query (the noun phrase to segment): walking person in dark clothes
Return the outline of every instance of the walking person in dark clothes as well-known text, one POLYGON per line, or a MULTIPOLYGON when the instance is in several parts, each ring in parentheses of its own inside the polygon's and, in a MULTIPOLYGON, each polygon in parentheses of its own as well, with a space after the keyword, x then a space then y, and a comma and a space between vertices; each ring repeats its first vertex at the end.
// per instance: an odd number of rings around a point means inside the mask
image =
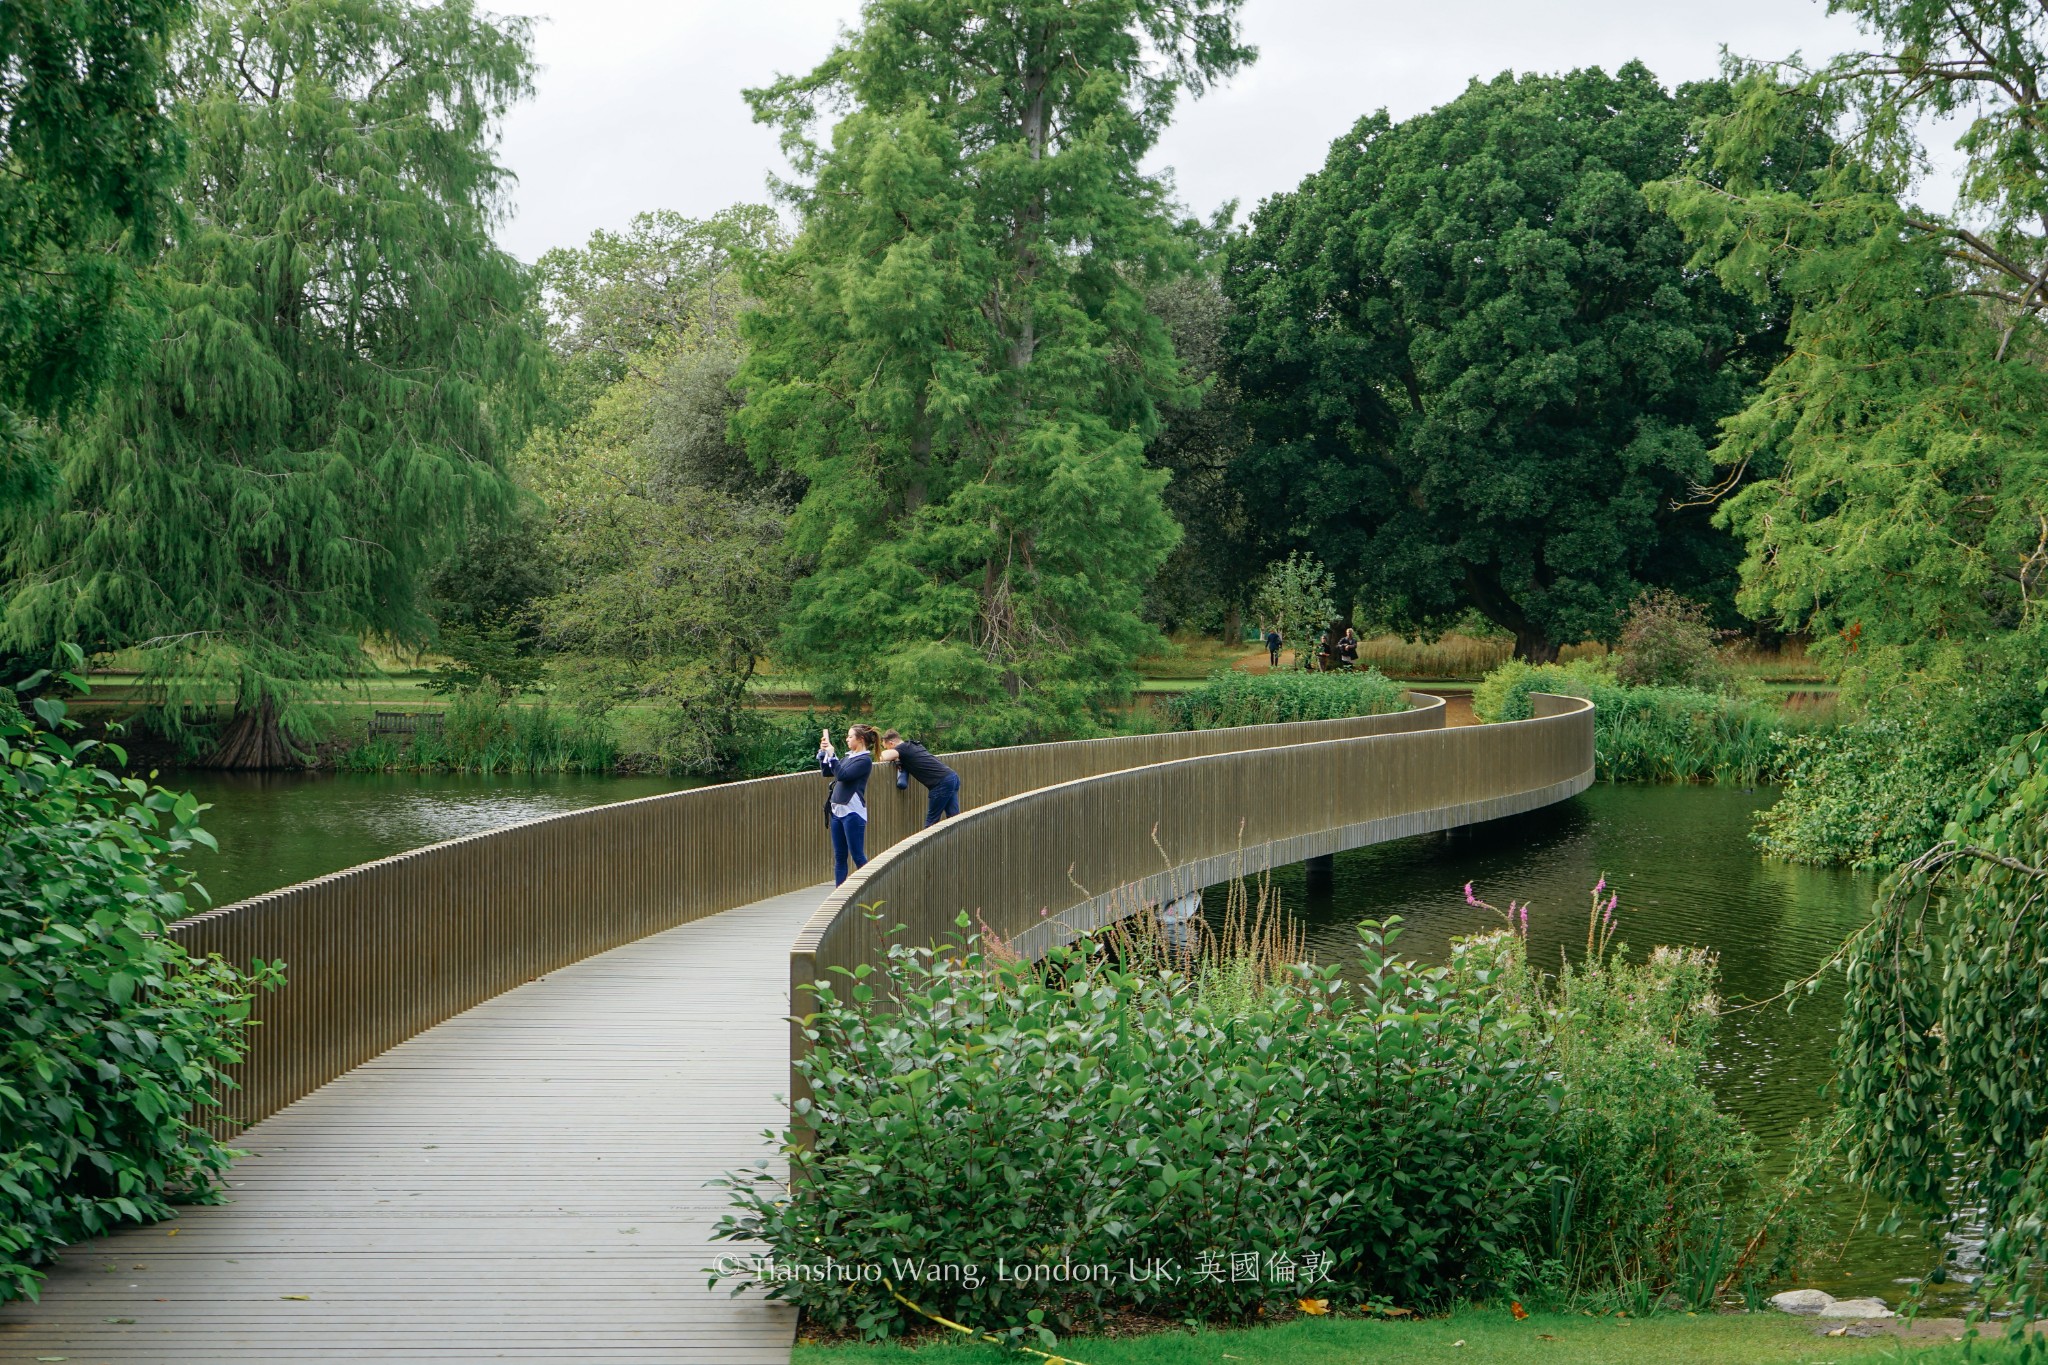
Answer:
POLYGON ((937 758, 922 744, 904 739, 898 730, 891 729, 882 738, 881 759, 898 763, 896 783, 899 790, 907 787, 909 778, 914 777, 929 791, 925 826, 929 827, 942 819, 959 814, 960 779, 957 773, 937 758))
POLYGON ((843 884, 852 869, 866 864, 865 839, 868 821, 865 793, 873 762, 873 751, 880 737, 874 727, 864 724, 850 725, 846 737, 849 752, 843 759, 837 755, 829 731, 822 732, 818 758, 820 770, 834 781, 828 799, 829 824, 834 857, 835 885, 843 884))
POLYGON ((1284 642, 1282 634, 1277 627, 1269 627, 1265 634, 1264 641, 1269 653, 1270 668, 1277 670, 1279 667, 1281 650, 1284 642))

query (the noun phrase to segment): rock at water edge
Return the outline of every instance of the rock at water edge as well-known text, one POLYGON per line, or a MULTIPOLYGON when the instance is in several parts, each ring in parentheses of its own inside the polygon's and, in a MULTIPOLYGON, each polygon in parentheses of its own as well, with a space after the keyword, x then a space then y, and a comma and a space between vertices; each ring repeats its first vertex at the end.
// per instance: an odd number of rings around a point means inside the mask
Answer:
POLYGON ((1821 1314, 1837 1301, 1832 1296, 1822 1291, 1809 1289, 1780 1292, 1768 1301, 1773 1309, 1790 1314, 1812 1316, 1821 1314))
POLYGON ((1872 1298, 1837 1300, 1820 1309, 1819 1316, 1826 1318, 1848 1318, 1859 1319, 1888 1318, 1894 1315, 1881 1299, 1872 1298))

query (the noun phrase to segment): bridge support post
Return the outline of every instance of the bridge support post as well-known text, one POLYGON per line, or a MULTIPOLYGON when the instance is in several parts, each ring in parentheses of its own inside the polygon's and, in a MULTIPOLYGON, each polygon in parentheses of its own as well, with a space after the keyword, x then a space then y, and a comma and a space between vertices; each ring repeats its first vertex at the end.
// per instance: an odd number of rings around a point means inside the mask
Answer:
POLYGON ((1307 896, 1317 898, 1329 897, 1333 891, 1333 855, 1327 854, 1308 858, 1304 863, 1307 896))

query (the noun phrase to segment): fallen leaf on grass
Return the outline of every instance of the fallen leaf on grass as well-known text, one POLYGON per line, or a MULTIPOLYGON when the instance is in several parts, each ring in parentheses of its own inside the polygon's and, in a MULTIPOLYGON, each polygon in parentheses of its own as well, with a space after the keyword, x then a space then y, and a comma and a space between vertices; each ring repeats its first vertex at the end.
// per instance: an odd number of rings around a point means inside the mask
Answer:
POLYGON ((1461 1348, 1467 1344, 1462 1338, 1453 1342, 1452 1345, 1455 1348, 1461 1348))
POLYGON ((1831 1338, 1845 1336, 1848 1330, 1846 1326, 1826 1331, 1824 1335, 1831 1338))
POLYGON ((1321 1316, 1327 1314, 1329 1309, 1328 1299, 1314 1298, 1302 1298, 1297 1300, 1297 1308, 1304 1314, 1314 1316, 1321 1316))
POLYGON ((1526 1319, 1529 1315, 1526 1309, 1517 1301, 1511 1301, 1510 1305, 1512 1314, 1516 1322, 1526 1319))
POLYGON ((1540 1340, 1555 1340, 1556 1338, 1553 1334, 1545 1333, 1539 1333, 1538 1335, 1540 1340))

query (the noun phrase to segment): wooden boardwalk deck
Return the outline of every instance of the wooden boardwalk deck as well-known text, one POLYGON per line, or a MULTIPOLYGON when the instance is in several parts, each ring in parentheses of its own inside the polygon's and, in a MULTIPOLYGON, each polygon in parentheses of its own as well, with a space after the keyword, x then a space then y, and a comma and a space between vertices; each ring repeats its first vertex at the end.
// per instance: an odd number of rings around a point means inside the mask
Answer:
POLYGON ((706 1181, 762 1156, 761 1130, 780 1125, 787 1082, 788 945, 828 888, 819 887, 734 909, 583 961, 497 997, 398 1046, 253 1127, 238 1144, 252 1153, 230 1172, 230 1202, 71 1249, 50 1275, 41 1303, 0 1307, 0 1362, 68 1361, 75 1365, 244 1365, 343 1360, 448 1365, 487 1361, 667 1362, 673 1365, 787 1365, 794 1315, 767 1302, 706 1291, 704 1270, 727 1245, 708 1240, 726 1197, 706 1181))

